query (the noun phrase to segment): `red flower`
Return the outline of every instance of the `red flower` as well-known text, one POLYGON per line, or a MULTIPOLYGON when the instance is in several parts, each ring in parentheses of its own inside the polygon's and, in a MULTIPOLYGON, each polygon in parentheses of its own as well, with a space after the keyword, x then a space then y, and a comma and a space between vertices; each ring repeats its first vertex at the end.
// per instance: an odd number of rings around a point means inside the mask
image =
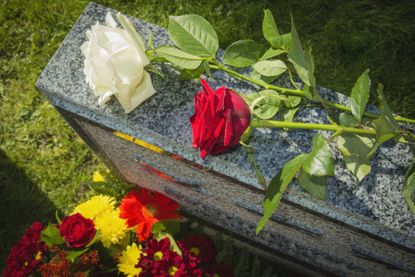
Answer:
POLYGON ((43 255, 48 249, 48 248, 44 242, 40 241, 41 232, 43 228, 42 224, 38 222, 34 222, 26 231, 25 235, 22 238, 11 250, 8 257, 5 262, 6 266, 3 272, 3 276, 8 277, 21 277, 30 275, 38 267, 41 262, 43 255))
POLYGON ((81 214, 78 213, 65 217, 62 222, 59 226, 60 234, 65 240, 68 246, 76 248, 80 248, 86 246, 90 242, 91 242, 94 237, 96 232, 96 227, 95 229, 94 222, 90 219, 84 218, 81 214))
POLYGON ((171 246, 169 238, 163 238, 162 240, 158 241, 154 239, 150 240, 147 244, 143 251, 143 253, 137 266, 143 268, 140 276, 144 276, 165 277, 169 276, 182 277, 202 277, 202 272, 198 269, 191 268, 188 264, 186 264, 182 257, 175 252, 171 250, 170 246, 171 246))
POLYGON ((183 257, 187 260, 190 265, 195 267, 198 264, 202 262, 205 264, 207 264, 213 261, 215 256, 215 251, 213 243, 207 235, 201 235, 197 234, 199 235, 194 235, 190 236, 184 240, 178 242, 178 244, 183 253, 183 257))
POLYGON ((150 240, 147 244, 143 250, 143 252, 139 262, 137 266, 142 268, 142 272, 139 276, 153 276, 160 275, 168 270, 167 265, 169 259, 174 259, 175 252, 171 251, 170 246, 170 240, 167 238, 158 241, 154 239, 150 240))
POLYGON ((120 206, 120 217, 126 219, 127 225, 129 228, 137 226, 137 234, 139 241, 145 240, 150 236, 152 225, 160 220, 180 218, 177 210, 179 205, 171 199, 157 192, 151 192, 144 189, 140 189, 140 192, 133 190, 128 193, 122 200, 120 206))
POLYGON ((231 267, 224 263, 217 263, 207 269, 206 276, 209 277, 234 277, 233 269, 231 267))
POLYGON ((190 117, 190 121, 193 133, 193 137, 192 146, 201 151, 200 156, 203 160, 209 154, 219 154, 233 147, 238 144, 241 136, 249 126, 251 116, 249 107, 243 99, 235 92, 230 89, 222 86, 214 92, 205 80, 200 80, 204 90, 198 92, 194 98, 195 114, 190 117))

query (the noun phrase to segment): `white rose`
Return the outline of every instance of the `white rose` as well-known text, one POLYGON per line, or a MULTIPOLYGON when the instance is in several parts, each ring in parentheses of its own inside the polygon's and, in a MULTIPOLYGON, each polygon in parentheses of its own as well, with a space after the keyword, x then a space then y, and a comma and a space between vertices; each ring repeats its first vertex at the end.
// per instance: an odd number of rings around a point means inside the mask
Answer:
POLYGON ((144 70, 144 67, 150 63, 145 53, 145 49, 143 40, 135 30, 128 18, 118 12, 117 18, 123 28, 118 28, 117 24, 109 11, 105 17, 106 25, 101 25, 97 22, 87 33, 88 40, 80 47, 85 56, 84 65, 84 72, 86 76, 86 80, 93 91, 95 95, 99 97, 98 104, 102 105, 108 101, 114 94, 127 114, 130 112, 144 101, 155 93, 149 73, 144 70))

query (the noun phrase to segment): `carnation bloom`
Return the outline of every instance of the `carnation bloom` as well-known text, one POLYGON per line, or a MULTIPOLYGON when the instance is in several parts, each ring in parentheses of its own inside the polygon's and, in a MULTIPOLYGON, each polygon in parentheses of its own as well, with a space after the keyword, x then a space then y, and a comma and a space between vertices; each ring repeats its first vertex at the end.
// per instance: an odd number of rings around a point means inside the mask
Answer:
POLYGON ((3 276, 8 277, 18 277, 27 276, 34 272, 41 262, 43 255, 48 249, 44 242, 40 241, 41 232, 43 228, 42 224, 38 222, 34 222, 26 231, 25 235, 22 238, 11 250, 5 262, 6 266, 3 272, 3 276))
POLYGON ((140 241, 146 240, 150 236, 152 225, 160 220, 173 219, 180 217, 177 211, 179 205, 171 199, 157 192, 152 192, 141 188, 140 191, 134 190, 130 191, 122 200, 120 206, 120 217, 126 219, 128 228, 137 226, 137 236, 140 241))
POLYGON ((190 118, 193 136, 192 145, 195 148, 200 150, 200 156, 203 160, 209 154, 219 154, 226 151, 238 144, 241 137, 250 124, 251 115, 250 110, 243 98, 229 88, 223 86, 214 91, 205 80, 200 80, 204 90, 198 92, 194 97, 195 113, 190 118))
POLYGON ((86 218, 93 219, 94 219, 101 214, 114 209, 115 205, 115 198, 109 196, 101 195, 97 195, 84 202, 75 207, 73 214, 78 213, 79 213, 86 218))
POLYGON ((140 259, 141 253, 142 255, 141 248, 134 243, 130 246, 127 246, 127 249, 123 251, 119 259, 119 262, 117 266, 120 272, 121 272, 129 277, 132 277, 139 276, 142 271, 142 268, 136 266, 138 263, 140 259))
POLYGON ((108 211, 104 213, 99 216, 94 220, 95 226, 100 232, 100 238, 105 248, 109 248, 111 244, 116 244, 120 242, 125 236, 128 230, 124 219, 119 218, 119 209, 116 210, 108 211))

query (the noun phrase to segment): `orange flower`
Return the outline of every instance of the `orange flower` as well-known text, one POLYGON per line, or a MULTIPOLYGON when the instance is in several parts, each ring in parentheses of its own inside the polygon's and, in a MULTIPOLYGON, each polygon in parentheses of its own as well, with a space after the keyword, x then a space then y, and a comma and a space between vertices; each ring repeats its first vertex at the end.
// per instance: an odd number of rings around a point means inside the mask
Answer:
POLYGON ((134 190, 130 191, 122 200, 120 206, 120 218, 126 219, 127 225, 129 228, 137 226, 137 234, 139 241, 145 240, 150 236, 152 225, 161 220, 172 219, 176 219, 180 216, 177 210, 179 206, 175 201, 157 192, 150 191, 145 189, 140 189, 140 191, 134 190))

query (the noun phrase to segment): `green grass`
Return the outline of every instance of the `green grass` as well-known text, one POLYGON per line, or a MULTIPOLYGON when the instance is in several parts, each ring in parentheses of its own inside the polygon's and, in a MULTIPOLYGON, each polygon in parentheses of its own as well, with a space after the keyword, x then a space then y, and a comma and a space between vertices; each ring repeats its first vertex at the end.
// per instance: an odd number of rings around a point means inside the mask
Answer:
MULTIPOLYGON (((2 203, 0 213, 0 261, 4 260, 8 250, 18 239, 29 224, 36 219, 45 222, 52 219, 54 208, 66 213, 78 202, 99 190, 90 178, 95 170, 105 171, 104 167, 47 101, 34 89, 34 83, 42 70, 86 5, 88 1, 2 0, 0 5, 0 190, 2 203)), ((318 84, 348 93, 355 79, 365 68, 370 67, 373 79, 381 81, 385 84, 387 96, 395 111, 403 115, 414 117, 415 97, 415 42, 415 1, 379 1, 373 0, 359 1, 355 0, 347 1, 276 1, 274 5, 266 1, 231 0, 225 1, 169 1, 109 1, 98 2, 139 18, 166 27, 169 15, 194 13, 202 15, 214 25, 219 35, 222 49, 237 39, 251 38, 264 43, 260 29, 263 8, 271 8, 282 30, 289 31, 289 13, 293 12, 302 41, 312 44, 316 62, 318 84)), ((119 195, 123 192, 121 183, 114 179, 105 187, 119 195)))

